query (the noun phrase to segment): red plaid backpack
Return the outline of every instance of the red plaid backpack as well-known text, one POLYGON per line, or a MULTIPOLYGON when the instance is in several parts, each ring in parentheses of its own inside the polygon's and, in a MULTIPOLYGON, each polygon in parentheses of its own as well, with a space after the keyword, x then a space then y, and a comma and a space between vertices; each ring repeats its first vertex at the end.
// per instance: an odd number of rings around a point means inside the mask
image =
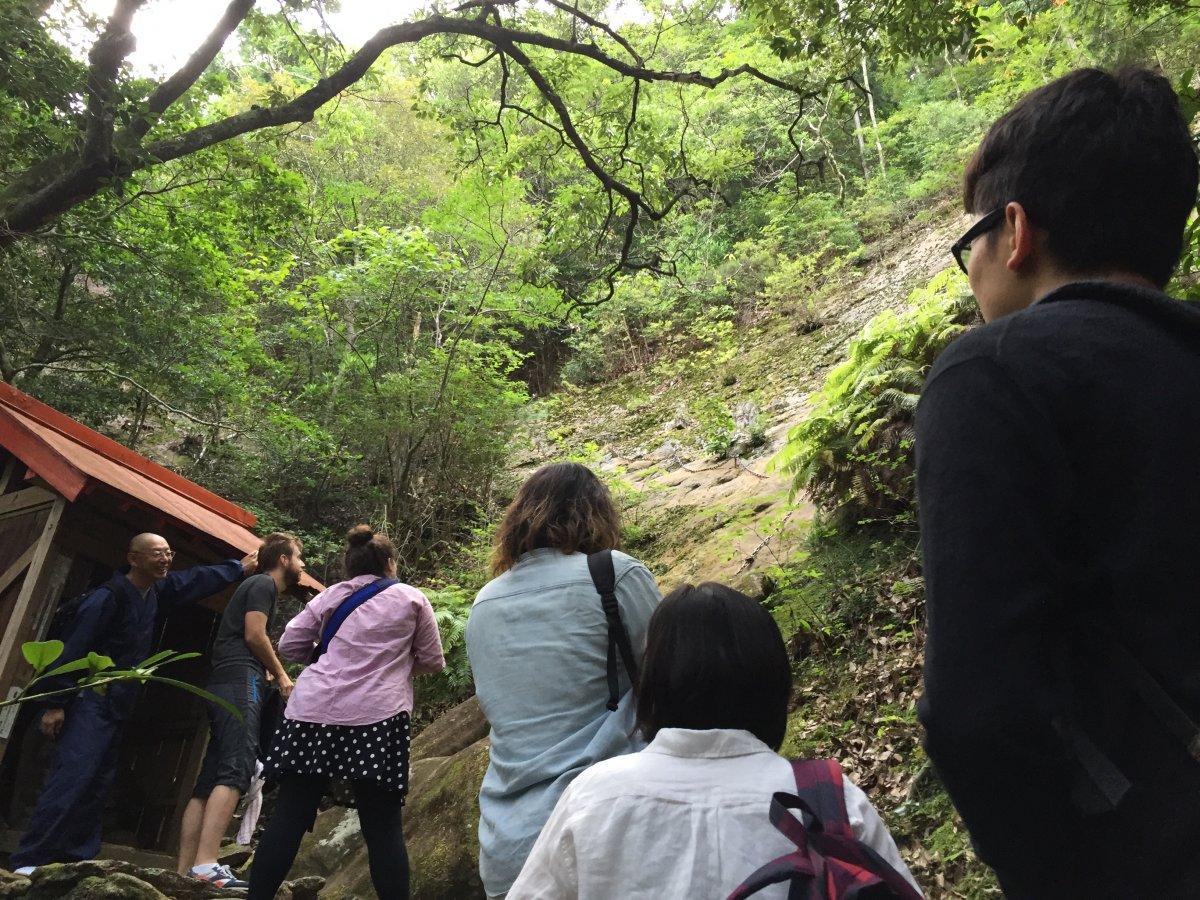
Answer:
POLYGON ((792 762, 797 789, 796 794, 778 792, 773 795, 770 810, 770 822, 798 848, 766 864, 756 871, 729 895, 728 900, 741 900, 773 884, 791 881, 789 900, 837 900, 841 898, 921 900, 921 895, 877 853, 854 837, 845 803, 843 777, 839 764, 833 760, 800 760, 792 762), (791 810, 798 810, 800 818, 792 814, 791 810))

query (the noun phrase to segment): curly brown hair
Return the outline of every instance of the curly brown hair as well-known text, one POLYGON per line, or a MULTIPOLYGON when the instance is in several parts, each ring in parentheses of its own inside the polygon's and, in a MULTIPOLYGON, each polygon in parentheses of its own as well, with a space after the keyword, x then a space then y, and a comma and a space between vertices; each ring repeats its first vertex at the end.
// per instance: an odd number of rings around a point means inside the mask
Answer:
POLYGON ((556 463, 541 468, 527 479, 508 508, 497 532, 491 562, 491 574, 495 577, 510 569, 524 553, 537 548, 555 548, 566 554, 577 552, 592 553, 608 549, 617 549, 620 544, 620 516, 607 488, 590 469, 577 463, 556 463))

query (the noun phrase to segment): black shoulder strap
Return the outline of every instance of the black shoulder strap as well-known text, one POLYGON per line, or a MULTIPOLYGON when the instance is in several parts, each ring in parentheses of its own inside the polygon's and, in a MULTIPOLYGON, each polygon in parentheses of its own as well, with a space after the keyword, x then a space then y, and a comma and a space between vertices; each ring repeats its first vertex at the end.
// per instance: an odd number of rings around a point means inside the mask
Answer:
POLYGON ((1107 657, 1114 670, 1139 697, 1166 729, 1176 737, 1193 759, 1200 760, 1200 728, 1168 693, 1157 680, 1115 635, 1101 632, 1107 636, 1107 657))
MULTIPOLYGON (((1169 734, 1176 738, 1192 758, 1200 761, 1200 727, 1116 635, 1090 622, 1081 628, 1081 632, 1091 637, 1095 648, 1108 663, 1112 674, 1135 694, 1169 734)), ((1050 722, 1069 752, 1075 757, 1087 779, 1086 789, 1074 789, 1075 801, 1085 813, 1108 812, 1116 808, 1132 785, 1131 781, 1094 742, 1070 709, 1065 709, 1050 722)), ((1066 659, 1061 656, 1054 662, 1060 683, 1069 684, 1066 659)))
POLYGON ((608 709, 613 712, 617 709, 620 696, 617 663, 618 650, 631 682, 632 688, 635 692, 639 675, 628 633, 622 621, 615 591, 615 571, 611 549, 588 555, 588 567, 594 585, 600 596, 608 627, 607 674, 609 693, 608 709))

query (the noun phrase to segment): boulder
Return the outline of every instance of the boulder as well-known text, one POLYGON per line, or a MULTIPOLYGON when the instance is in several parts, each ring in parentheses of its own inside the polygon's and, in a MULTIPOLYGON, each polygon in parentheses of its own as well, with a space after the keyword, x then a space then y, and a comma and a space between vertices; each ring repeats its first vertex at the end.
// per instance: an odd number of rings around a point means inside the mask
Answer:
MULTIPOLYGON (((89 876, 78 882, 65 896, 65 900, 167 900, 167 896, 149 884, 130 874, 117 872, 105 877, 89 876)), ((31 892, 28 896, 34 896, 31 892)))
POLYGON ((53 900, 58 897, 73 900, 98 900, 102 898, 127 898, 131 900, 162 900, 169 896, 140 875, 153 870, 142 870, 130 863, 113 860, 91 860, 77 863, 48 865, 38 868, 31 877, 29 889, 23 895, 26 900, 53 900))
POLYGON ((27 877, 14 874, 6 870, 0 869, 0 898, 12 898, 24 896, 31 883, 27 877))
POLYGON ((420 733, 412 742, 411 759, 416 760, 429 757, 443 757, 450 756, 472 745, 487 735, 489 727, 477 698, 473 696, 440 716, 420 733))
MULTIPOLYGON (((118 898, 125 900, 220 900, 245 896, 245 890, 222 889, 160 868, 142 868, 125 861, 103 859, 44 866, 35 871, 31 879, 0 872, 0 898, 20 897, 26 900, 106 900, 118 898)), ((280 896, 300 900, 317 900, 325 881, 318 877, 302 879, 286 883, 280 896)))
POLYGON ((285 884, 290 888, 291 900, 317 900, 325 886, 325 879, 314 876, 309 876, 304 878, 295 879, 285 884))
POLYGON ((479 817, 478 794, 488 763, 488 739, 484 738, 453 755, 431 771, 419 785, 414 783, 406 808, 405 833, 412 866, 412 895, 415 900, 466 900, 485 896, 478 872, 479 848, 477 830, 479 817))

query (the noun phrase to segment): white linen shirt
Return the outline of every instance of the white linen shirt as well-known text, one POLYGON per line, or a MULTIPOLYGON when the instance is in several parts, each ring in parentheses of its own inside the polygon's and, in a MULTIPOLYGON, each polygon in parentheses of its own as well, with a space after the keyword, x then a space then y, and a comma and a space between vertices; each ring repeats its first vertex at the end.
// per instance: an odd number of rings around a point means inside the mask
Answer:
MULTIPOLYGON (((644 751, 599 762, 577 777, 562 795, 506 900, 614 900, 618 898, 721 900, 762 865, 796 849, 769 821, 768 810, 773 792, 796 792, 792 766, 749 732, 738 730, 693 730, 662 729, 644 751)), ((888 830, 863 792, 843 777, 846 805, 853 833, 917 887, 888 830)), ((790 885, 773 885, 756 895, 768 900, 786 900, 790 885)))

